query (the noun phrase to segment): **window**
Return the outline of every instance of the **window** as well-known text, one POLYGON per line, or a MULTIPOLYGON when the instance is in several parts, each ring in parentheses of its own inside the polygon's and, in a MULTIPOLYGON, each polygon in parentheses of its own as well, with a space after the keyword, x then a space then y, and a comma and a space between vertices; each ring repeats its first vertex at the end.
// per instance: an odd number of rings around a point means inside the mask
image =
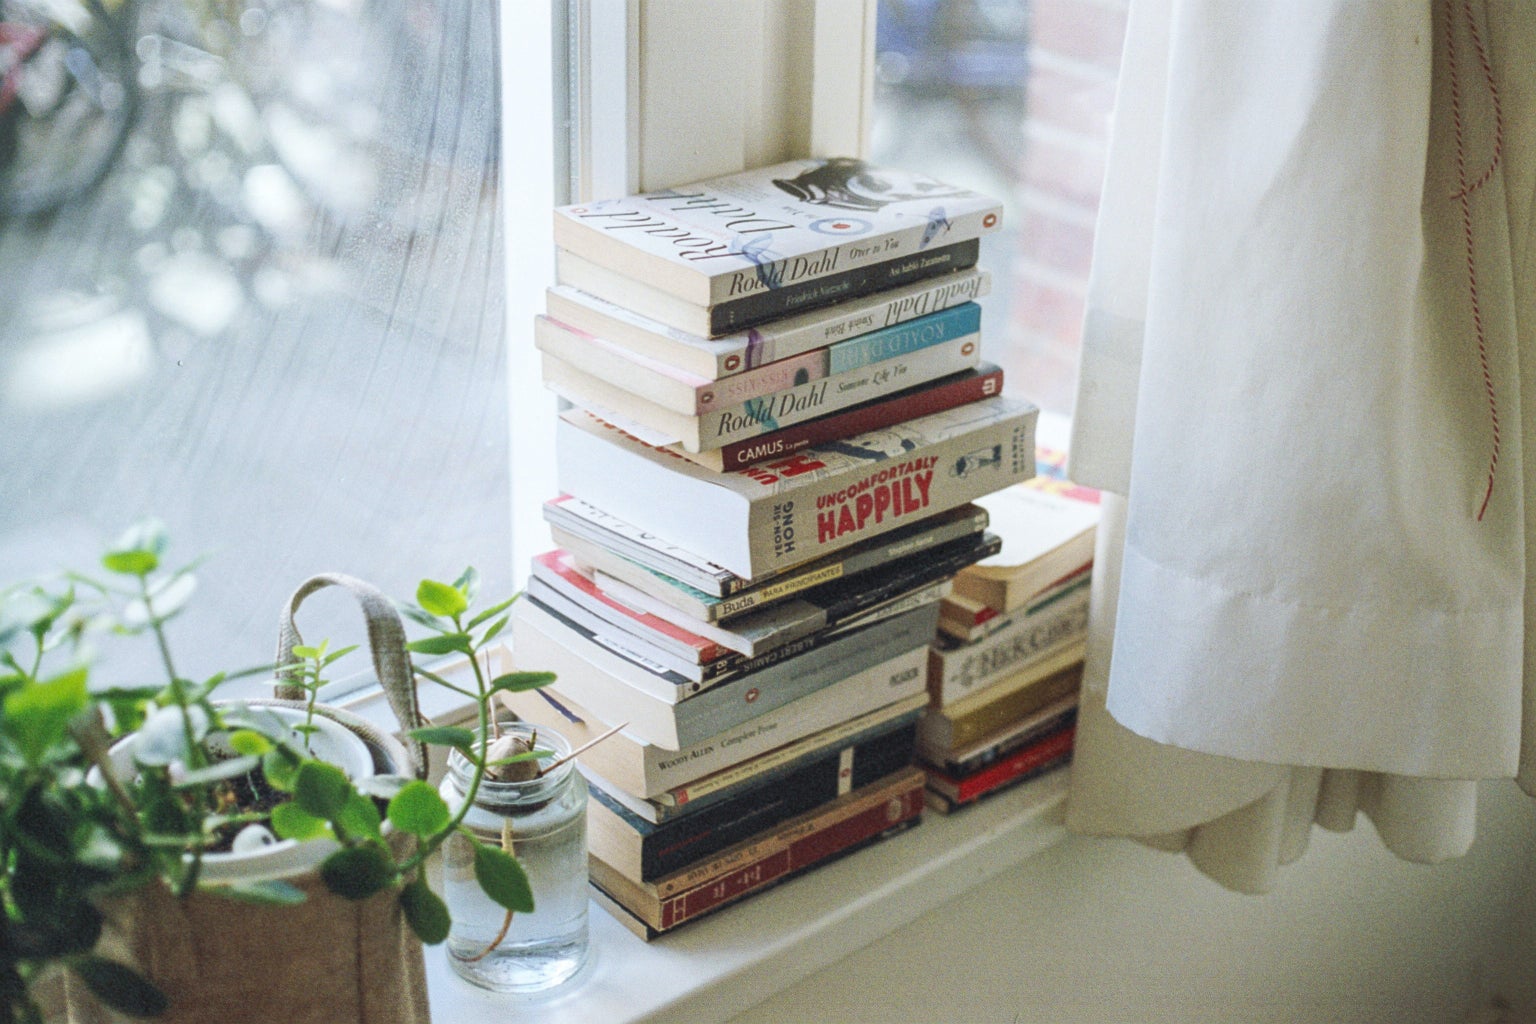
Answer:
MULTIPOLYGON (((508 202, 534 207, 548 221, 550 37, 510 67, 508 87, 535 99, 501 115, 497 5, 436 0, 121 0, 0 0, 0 260, 0 581, 69 566, 90 569, 102 545, 135 516, 156 515, 169 525, 175 560, 207 555, 196 600, 173 634, 187 675, 270 660, 280 605, 300 580, 318 571, 350 572, 406 597, 422 575, 451 576, 472 562, 492 593, 512 586, 506 291, 508 202), (500 187, 501 145, 511 131, 522 154, 508 190, 500 187)), ((309 638, 361 639, 356 610, 318 595, 299 622, 309 638)), ((132 677, 141 667, 114 661, 110 671, 132 677)))
POLYGON ((982 264, 993 271, 992 291, 984 304, 984 355, 1003 366, 1008 389, 1028 397, 1049 412, 1069 416, 1076 388, 1076 364, 1094 227, 1128 0, 880 0, 877 30, 872 158, 912 166, 944 179, 970 185, 1005 201, 1004 229, 984 242, 982 264))

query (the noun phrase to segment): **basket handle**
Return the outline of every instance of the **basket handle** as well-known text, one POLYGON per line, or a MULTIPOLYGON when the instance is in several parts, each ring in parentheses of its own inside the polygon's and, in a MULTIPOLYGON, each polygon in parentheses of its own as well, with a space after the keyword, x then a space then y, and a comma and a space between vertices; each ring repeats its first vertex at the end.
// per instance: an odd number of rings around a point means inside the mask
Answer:
MULTIPOLYGON (((276 665, 281 666, 294 664, 293 650, 304 642, 293 620, 298 608, 310 594, 333 585, 345 589, 357 600, 364 614, 369 647, 376 675, 403 734, 403 740, 417 778, 425 778, 427 773, 426 753, 421 742, 409 736, 409 732, 421 723, 417 692, 403 625, 395 607, 388 597, 369 583, 344 574, 328 573, 314 576, 302 583, 288 600, 280 618, 276 665)), ((292 669, 285 671, 280 668, 276 674, 275 696, 280 699, 303 700, 307 695, 293 680, 292 669)))

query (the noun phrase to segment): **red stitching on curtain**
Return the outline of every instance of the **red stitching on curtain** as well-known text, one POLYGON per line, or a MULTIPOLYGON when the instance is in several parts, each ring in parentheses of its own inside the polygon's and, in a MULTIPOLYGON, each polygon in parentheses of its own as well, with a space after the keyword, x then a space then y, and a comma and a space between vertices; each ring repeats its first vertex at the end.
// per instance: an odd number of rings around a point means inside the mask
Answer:
POLYGON ((1500 164, 1502 157, 1504 127, 1501 101, 1487 51, 1473 13, 1471 0, 1463 0, 1460 6, 1472 40, 1485 84, 1490 96, 1494 119, 1494 150, 1488 166, 1476 180, 1469 183, 1466 164, 1465 136, 1461 105, 1461 90, 1455 38, 1455 5, 1449 2, 1444 5, 1449 78, 1459 189, 1450 197, 1460 202, 1467 270, 1467 283, 1478 356, 1489 412, 1492 441, 1485 492, 1476 517, 1479 522, 1483 519, 1492 496, 1501 449, 1501 430, 1496 392, 1488 356, 1487 333, 1482 314, 1478 285, 1476 252, 1471 213, 1471 194, 1486 185, 1500 164))

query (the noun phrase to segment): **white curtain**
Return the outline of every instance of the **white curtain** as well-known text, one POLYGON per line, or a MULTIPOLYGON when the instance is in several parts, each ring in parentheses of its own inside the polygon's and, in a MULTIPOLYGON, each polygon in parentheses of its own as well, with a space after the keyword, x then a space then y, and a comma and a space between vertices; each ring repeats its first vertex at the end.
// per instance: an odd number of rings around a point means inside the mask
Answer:
POLYGON ((1461 855, 1474 838, 1476 779, 1516 776, 1536 789, 1536 664, 1525 643, 1536 605, 1529 597, 1536 507, 1526 507, 1536 476, 1521 454, 1536 430, 1536 341, 1536 3, 1519 0, 1132 0, 1090 291, 1071 453, 1073 478, 1106 491, 1084 698, 1067 824, 1078 832, 1135 836, 1177 850, 1232 889, 1263 891, 1281 864, 1301 854, 1313 824, 1344 830, 1364 811, 1392 851, 1416 861, 1461 855))

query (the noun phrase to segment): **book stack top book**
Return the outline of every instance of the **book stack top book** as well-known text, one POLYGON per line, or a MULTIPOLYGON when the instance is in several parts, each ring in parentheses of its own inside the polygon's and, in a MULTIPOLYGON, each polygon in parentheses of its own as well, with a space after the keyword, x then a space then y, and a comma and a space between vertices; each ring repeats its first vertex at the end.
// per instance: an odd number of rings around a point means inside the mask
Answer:
POLYGON ((513 618, 514 657, 520 666, 558 674, 547 691, 503 695, 516 714, 581 740, 623 727, 580 759, 594 790, 589 817, 595 884, 640 933, 657 934, 920 819, 922 776, 912 771, 940 611, 956 574, 1002 552, 980 500, 1034 474, 1036 408, 1002 393, 1002 369, 981 360, 981 306, 990 277, 975 265, 980 237, 1000 225, 1001 205, 976 192, 848 159, 799 161, 645 195, 564 207, 555 212, 558 279, 534 328, 546 385, 570 403, 556 427, 558 493, 544 504, 556 549, 540 554, 513 618))

